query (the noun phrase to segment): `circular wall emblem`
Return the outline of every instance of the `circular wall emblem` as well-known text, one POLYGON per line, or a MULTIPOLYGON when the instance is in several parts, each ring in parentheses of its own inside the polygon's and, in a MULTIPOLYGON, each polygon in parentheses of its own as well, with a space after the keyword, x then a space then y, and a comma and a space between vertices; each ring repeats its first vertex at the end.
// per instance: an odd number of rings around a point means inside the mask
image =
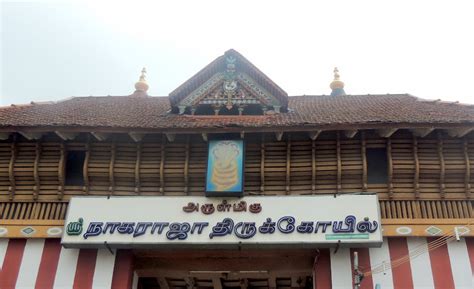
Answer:
POLYGON ((47 230, 47 234, 50 236, 58 236, 62 234, 62 229, 58 227, 52 227, 47 230))
POLYGON ((397 233, 401 235, 408 235, 412 233, 412 229, 409 227, 398 227, 396 230, 397 233))
POLYGON ((8 232, 8 229, 3 227, 0 227, 0 236, 6 236, 8 232))

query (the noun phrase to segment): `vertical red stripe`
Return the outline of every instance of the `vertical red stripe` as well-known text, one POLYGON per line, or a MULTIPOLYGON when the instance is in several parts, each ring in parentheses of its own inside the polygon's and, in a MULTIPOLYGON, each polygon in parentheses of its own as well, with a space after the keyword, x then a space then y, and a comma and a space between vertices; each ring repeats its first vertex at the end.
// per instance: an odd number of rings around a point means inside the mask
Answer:
POLYGON ((54 281, 56 274, 61 248, 60 239, 46 239, 44 245, 43 253, 42 254, 38 274, 35 285, 35 289, 52 289, 53 287, 54 281))
POLYGON ((74 280, 73 289, 91 289, 92 287, 93 279, 95 268, 97 256, 97 249, 81 249, 79 253, 77 264, 76 272, 74 280))
POLYGON ((329 249, 320 249, 320 254, 315 265, 314 272, 314 278, 315 278, 314 282, 316 289, 332 289, 331 265, 330 257, 330 253, 329 249))
MULTIPOLYGON (((447 245, 446 244, 438 248, 429 252, 431 265, 433 276, 434 281, 435 289, 454 289, 455 287, 452 272, 449 256, 447 245)), ((428 238, 428 242, 434 241, 438 238, 428 238)))
POLYGON ((111 288, 114 289, 131 289, 133 281, 133 260, 134 262, 133 254, 131 250, 117 250, 115 261, 113 274, 111 288))
MULTIPOLYGON (((413 282, 411 269, 409 260, 408 261, 392 269, 393 283, 395 288, 413 289, 413 282)), ((406 238, 387 238, 388 241, 390 258, 392 262, 396 260, 409 255, 409 252, 406 238)))
POLYGON ((26 243, 26 239, 10 239, 8 244, 7 249, 2 268, 1 276, 0 281, 0 289, 13 289, 15 288, 19 272, 26 243))
POLYGON ((474 276, 474 238, 465 238, 465 240, 467 247, 469 257, 471 266, 471 269, 474 276))
MULTIPOLYGON (((370 263, 369 250, 368 248, 358 248, 356 249, 350 249, 351 268, 355 268, 352 266, 354 266, 353 262, 354 260, 353 255, 354 257, 354 252, 358 252, 359 268, 360 271, 364 273, 365 272, 370 271, 371 267, 370 263)), ((369 276, 364 278, 360 284, 360 289, 373 289, 374 287, 373 283, 372 276, 369 276)), ((354 277, 353 279, 353 287, 354 285, 354 277)))

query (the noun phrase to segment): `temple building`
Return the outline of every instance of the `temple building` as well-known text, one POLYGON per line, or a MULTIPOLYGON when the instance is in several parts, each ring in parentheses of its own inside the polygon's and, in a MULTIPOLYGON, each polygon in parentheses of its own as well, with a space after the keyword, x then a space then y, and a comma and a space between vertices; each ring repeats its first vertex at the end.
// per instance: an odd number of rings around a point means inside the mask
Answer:
POLYGON ((421 99, 408 94, 349 95, 336 67, 329 95, 289 95, 236 50, 228 50, 165 97, 149 96, 145 68, 130 96, 75 97, 59 101, 0 107, 0 289, 39 289, 328 289, 371 288, 390 289, 474 289, 474 214, 473 210, 474 160, 474 105, 421 99))

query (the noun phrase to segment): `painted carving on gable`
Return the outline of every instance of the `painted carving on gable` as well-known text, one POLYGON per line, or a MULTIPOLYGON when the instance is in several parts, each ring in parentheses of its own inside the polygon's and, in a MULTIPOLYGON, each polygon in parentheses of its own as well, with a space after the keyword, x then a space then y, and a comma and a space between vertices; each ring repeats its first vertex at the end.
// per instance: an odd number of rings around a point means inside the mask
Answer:
POLYGON ((225 70, 216 73, 184 98, 177 105, 180 114, 195 114, 198 110, 204 106, 208 108, 206 111, 215 114, 243 114, 246 109, 254 114, 279 113, 282 106, 276 97, 275 97, 244 72, 238 70, 237 58, 232 55, 225 56, 225 70))

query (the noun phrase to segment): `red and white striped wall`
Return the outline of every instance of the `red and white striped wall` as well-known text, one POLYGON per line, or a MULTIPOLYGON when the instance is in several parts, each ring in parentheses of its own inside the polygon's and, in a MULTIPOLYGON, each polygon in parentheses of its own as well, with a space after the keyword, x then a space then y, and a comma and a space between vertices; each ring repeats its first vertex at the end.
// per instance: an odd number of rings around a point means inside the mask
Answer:
POLYGON ((60 239, 0 239, 0 289, 91 289, 128 289, 132 288, 133 257, 131 252, 126 250, 119 250, 115 255, 106 249, 65 249, 60 246, 60 239))
POLYGON ((344 248, 326 250, 322 250, 315 267, 315 281, 316 289, 348 289, 353 288, 353 279, 351 270, 354 250, 358 252, 359 260, 359 265, 364 272, 383 263, 387 263, 386 270, 363 278, 360 289, 373 289, 378 284, 384 289, 474 289, 474 239, 470 238, 452 242, 428 252, 428 242, 435 239, 409 237, 411 238, 386 238, 381 248, 360 248, 354 249, 344 248), (408 255, 413 257, 410 261, 392 269, 389 263, 391 259, 395 260, 408 255), (413 253, 423 247, 427 252, 418 256, 413 253))
MULTIPOLYGON (((382 289, 474 289, 474 238, 451 242, 439 248, 416 257, 398 267, 391 269, 388 262, 410 254, 421 247, 428 249, 429 238, 413 238, 393 238, 385 239, 382 248, 361 248, 353 249, 345 248, 320 250, 320 255, 315 267, 315 281, 316 289, 353 289, 352 266, 352 253, 357 250, 359 257, 359 264, 364 271, 387 261, 386 271, 367 276, 361 283, 361 289, 372 289, 379 283, 382 289)), ((113 254, 107 249, 65 249, 61 247, 59 239, 0 239, 0 289, 92 289, 131 289, 133 285, 133 256, 130 250, 120 250, 113 254)))

